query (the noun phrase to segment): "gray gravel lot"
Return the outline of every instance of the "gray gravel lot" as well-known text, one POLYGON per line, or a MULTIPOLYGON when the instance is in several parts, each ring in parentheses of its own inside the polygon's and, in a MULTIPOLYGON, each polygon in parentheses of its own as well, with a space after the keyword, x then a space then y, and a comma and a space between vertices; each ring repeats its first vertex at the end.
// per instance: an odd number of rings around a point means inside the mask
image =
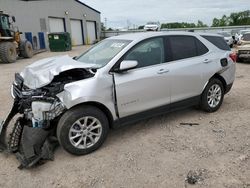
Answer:
MULTIPOLYGON (((55 151, 55 160, 47 163, 37 168, 21 171, 17 169, 18 162, 13 155, 8 155, 0 154, 0 187, 9 187, 13 188, 18 187, 32 188, 53 187, 63 188, 70 187, 115 187, 146 187, 183 188, 187 187, 236 188, 250 188, 250 71, 250 63, 237 64, 237 77, 231 92, 225 96, 224 103, 218 112, 210 114, 191 108, 183 111, 176 112, 146 120, 120 129, 111 131, 106 142, 98 151, 86 156, 77 157, 71 155, 59 148, 55 151), (202 170, 202 179, 195 185, 190 185, 184 182, 189 170, 202 170), (199 125, 190 126, 186 125, 179 125, 183 122, 199 123, 199 125)), ((15 72, 19 72, 27 65, 41 58, 58 55, 67 53, 54 53, 46 52, 37 55, 30 59, 22 59, 13 64, 0 64, 0 117, 4 117, 13 103, 9 93, 11 83, 15 72)), ((87 49, 87 47, 76 47, 69 53, 72 57, 87 49)))

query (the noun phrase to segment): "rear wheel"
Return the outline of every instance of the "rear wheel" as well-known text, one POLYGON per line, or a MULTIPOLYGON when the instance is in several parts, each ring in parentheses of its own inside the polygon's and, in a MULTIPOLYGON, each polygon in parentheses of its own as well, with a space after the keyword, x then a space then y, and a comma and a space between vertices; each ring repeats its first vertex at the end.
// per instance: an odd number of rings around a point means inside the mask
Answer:
POLYGON ((33 49, 32 44, 28 41, 21 41, 20 48, 20 56, 25 58, 29 58, 33 57, 33 49))
POLYGON ((3 63, 12 63, 16 61, 17 57, 16 47, 14 43, 12 42, 4 42, 0 43, 0 58, 3 63))
POLYGON ((109 128, 108 122, 107 118, 103 112, 97 108, 92 106, 80 106, 70 110, 63 115, 58 124, 57 131, 57 136, 60 143, 63 148, 70 153, 76 155, 84 155, 92 152, 99 148, 104 142, 107 136, 109 128))
POLYGON ((212 79, 208 84, 203 92, 201 102, 201 108, 205 111, 209 112, 213 112, 217 111, 220 107, 223 101, 224 97, 224 90, 223 85, 221 81, 217 79, 212 79))

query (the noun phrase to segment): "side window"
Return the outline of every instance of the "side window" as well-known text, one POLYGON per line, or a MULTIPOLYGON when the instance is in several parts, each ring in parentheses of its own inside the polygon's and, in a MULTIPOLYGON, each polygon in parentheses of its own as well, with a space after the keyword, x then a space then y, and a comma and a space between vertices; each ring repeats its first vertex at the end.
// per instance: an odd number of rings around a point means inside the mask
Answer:
POLYGON ((197 56, 196 40, 197 39, 191 36, 170 36, 169 39, 169 44, 171 48, 172 54, 172 60, 178 60, 192 57, 197 56))
POLYGON ((230 47, 227 44, 223 37, 217 36, 207 36, 203 35, 202 37, 209 41, 210 42, 218 48, 222 50, 231 51, 230 47))
POLYGON ((202 42, 197 39, 196 39, 197 53, 198 56, 206 54, 209 50, 208 49, 202 42))
POLYGON ((164 47, 163 38, 154 38, 142 42, 140 43, 135 47, 125 56, 124 60, 134 60, 138 61, 138 68, 154 65, 162 63, 164 63, 165 56, 164 53, 164 47))

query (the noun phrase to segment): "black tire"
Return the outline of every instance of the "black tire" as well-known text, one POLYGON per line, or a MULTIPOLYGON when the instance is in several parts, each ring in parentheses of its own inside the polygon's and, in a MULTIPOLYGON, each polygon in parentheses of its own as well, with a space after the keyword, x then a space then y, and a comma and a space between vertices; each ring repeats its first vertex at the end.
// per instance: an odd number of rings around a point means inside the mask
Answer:
POLYGON ((16 47, 14 43, 12 42, 1 42, 0 45, 0 58, 3 63, 14 63, 16 61, 17 57, 16 47))
POLYGON ((33 49, 32 44, 28 41, 21 41, 20 46, 20 56, 25 58, 29 58, 33 57, 33 49))
MULTIPOLYGON (((97 108, 92 106, 83 105, 74 108, 68 111, 63 115, 59 121, 57 129, 57 137, 61 146, 68 152, 74 155, 83 155, 88 154, 98 149, 104 142, 105 141, 108 134, 109 129, 109 125, 108 120, 106 116, 101 110, 97 108), (101 127, 102 130, 98 139, 95 144, 90 147, 86 148, 78 148, 73 145, 70 140, 70 131, 73 126, 77 126, 79 125, 75 122, 78 120, 86 116, 95 118, 100 122, 102 129, 101 127)), ((90 142, 90 138, 86 135, 84 137, 80 136, 83 140, 86 136, 90 142)), ((80 133, 78 134, 82 134, 84 133, 80 133)), ((81 144, 83 141, 82 139, 81 144)))
POLYGON ((224 97, 224 92, 225 94, 224 88, 222 82, 218 79, 213 78, 213 79, 210 80, 202 94, 201 101, 201 109, 202 109, 207 112, 213 112, 217 111, 220 107, 223 101, 224 97), (216 100, 218 101, 218 104, 214 105, 215 106, 209 104, 208 98, 210 94, 210 89, 213 89, 211 88, 216 86, 218 86, 220 88, 221 94, 220 100, 216 100))

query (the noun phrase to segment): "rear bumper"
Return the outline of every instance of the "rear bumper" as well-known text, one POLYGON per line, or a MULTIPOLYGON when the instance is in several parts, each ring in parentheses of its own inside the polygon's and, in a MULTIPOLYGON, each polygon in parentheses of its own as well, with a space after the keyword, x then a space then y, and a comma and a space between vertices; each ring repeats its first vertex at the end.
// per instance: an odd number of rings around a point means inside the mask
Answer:
POLYGON ((233 85, 233 83, 229 84, 228 84, 225 89, 225 94, 229 92, 231 89, 233 85))

